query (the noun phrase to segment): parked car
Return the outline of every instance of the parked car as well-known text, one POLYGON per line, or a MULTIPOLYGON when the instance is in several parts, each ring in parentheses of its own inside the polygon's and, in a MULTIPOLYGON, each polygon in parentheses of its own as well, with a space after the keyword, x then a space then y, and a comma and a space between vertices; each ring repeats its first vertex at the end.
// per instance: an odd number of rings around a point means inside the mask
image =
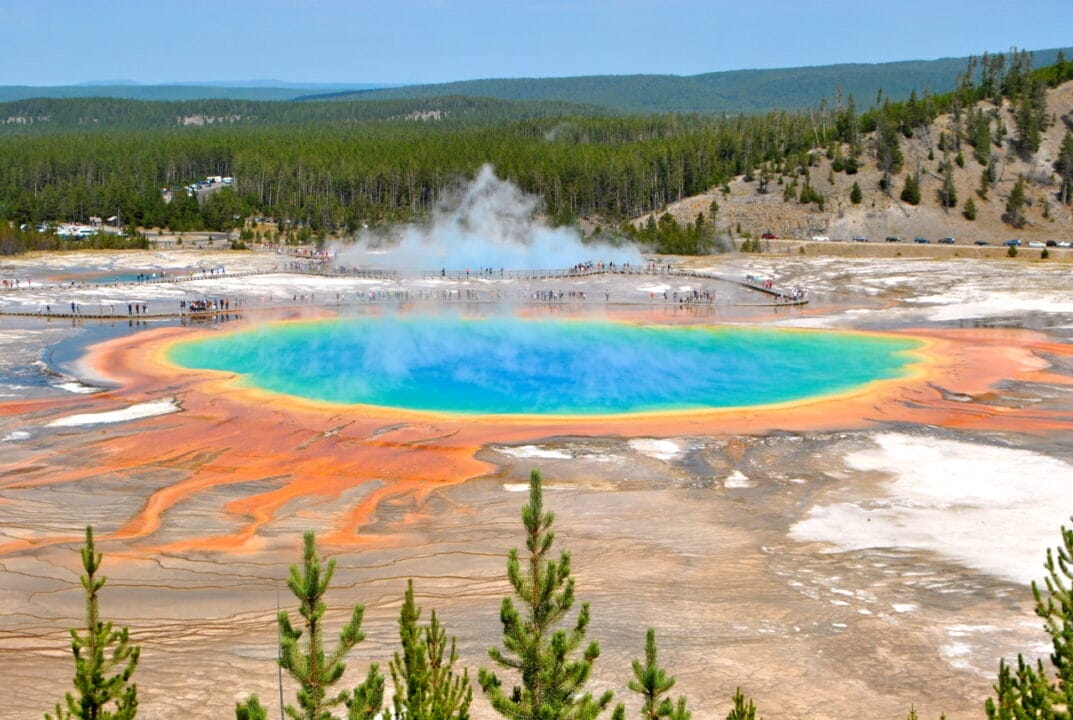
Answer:
POLYGON ((974 245, 980 246, 984 246, 989 245, 989 242, 985 240, 976 240, 975 242, 974 240, 974 245))
POLYGON ((951 237, 945 237, 938 240, 938 244, 955 244, 955 238, 951 237))
POLYGON ((826 242, 830 241, 830 237, 823 235, 815 235, 817 236, 812 236, 811 240, 817 242, 826 242))
POLYGON ((887 236, 885 239, 886 242, 900 242, 900 237, 898 236, 887 236))
POLYGON ((770 239, 778 239, 776 235, 772 233, 768 232, 766 232, 761 235, 761 239, 769 240, 770 239))
POLYGON ((931 241, 926 238, 922 237, 916 237, 914 240, 915 243, 920 244, 929 244, 930 242, 931 241))
POLYGON ((852 237, 852 240, 856 242, 867 242, 868 238, 864 236, 861 236, 857 235, 852 237))
POLYGON ((1029 248, 1034 248, 1039 249, 1047 247, 1043 242, 1039 241, 1031 241, 1027 244, 1029 248))
POLYGON ((1017 247, 1023 243, 1018 239, 1011 239, 1002 243, 1006 246, 1010 246, 1017 247))
POLYGON ((1048 247, 1058 247, 1058 245, 1057 241, 1053 240, 1049 240, 1044 244, 1048 247))
POLYGON ((1073 242, 1067 241, 1060 241, 1057 243, 1057 247, 1062 248, 1069 248, 1073 247, 1073 242))

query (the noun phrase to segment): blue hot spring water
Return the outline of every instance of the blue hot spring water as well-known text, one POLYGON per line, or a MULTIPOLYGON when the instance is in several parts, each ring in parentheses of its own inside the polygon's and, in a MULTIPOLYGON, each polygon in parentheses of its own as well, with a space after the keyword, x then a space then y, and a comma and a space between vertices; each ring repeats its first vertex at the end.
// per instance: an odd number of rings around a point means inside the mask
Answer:
POLYGON ((175 344, 169 352, 170 361, 188 368, 220 370, 239 374, 248 386, 315 400, 467 414, 556 414, 583 415, 690 410, 772 404, 847 391, 875 380, 904 376, 919 341, 863 334, 715 326, 652 326, 589 320, 552 321, 511 318, 397 317, 271 324, 175 344))

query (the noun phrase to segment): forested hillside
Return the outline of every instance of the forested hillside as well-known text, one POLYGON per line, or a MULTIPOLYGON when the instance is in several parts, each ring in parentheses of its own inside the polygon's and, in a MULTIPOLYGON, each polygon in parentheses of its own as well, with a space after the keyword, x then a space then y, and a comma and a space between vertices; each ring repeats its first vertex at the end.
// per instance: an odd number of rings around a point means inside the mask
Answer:
MULTIPOLYGON (((974 167, 984 168, 988 191, 1013 180, 998 174, 1007 155, 1035 159, 1045 133, 1063 130, 1047 108, 1047 92, 1073 77, 1073 65, 1060 54, 1051 66, 1033 71, 1029 53, 971 59, 959 76, 956 91, 942 95, 914 94, 904 103, 884 102, 879 108, 860 113, 854 97, 807 111, 721 117, 699 115, 599 116, 571 113, 576 108, 447 97, 436 107, 424 101, 393 101, 381 104, 321 104, 340 113, 318 120, 302 114, 323 111, 316 105, 289 104, 272 120, 154 128, 152 118, 175 118, 174 105, 141 105, 120 101, 42 101, 41 111, 78 115, 88 104, 103 111, 116 102, 108 123, 142 130, 91 129, 60 132, 22 128, 0 136, 0 215, 18 225, 119 215, 126 223, 179 230, 231 228, 253 214, 272 216, 305 238, 352 232, 361 226, 423 217, 458 183, 474 176, 483 164, 545 201, 544 212, 555 222, 570 223, 584 217, 598 226, 613 226, 714 189, 747 184, 752 195, 780 197, 785 204, 826 208, 837 179, 861 180, 858 195, 897 197, 907 182, 927 186, 929 171, 956 192, 945 195, 944 208, 961 207, 969 194, 953 182, 974 167), (234 185, 199 202, 181 187, 207 175, 232 176, 234 185), (933 123, 943 114, 950 116, 937 137, 933 123), (813 173, 826 167, 826 185, 813 173), (918 148, 930 153, 927 168, 918 148)), ((1026 178, 1029 193, 1050 192, 1069 205, 1073 158, 1057 153, 1026 178)), ((218 112, 211 102, 197 104, 204 115, 218 112)))
POLYGON ((803 115, 781 113, 728 119, 663 117, 641 118, 555 117, 482 126, 429 127, 428 123, 371 123, 337 126, 284 126, 128 132, 89 132, 0 138, 0 201, 5 216, 20 223, 118 214, 143 226, 189 228, 199 222, 196 203, 188 207, 183 195, 169 205, 161 198, 161 190, 207 175, 234 176, 236 193, 217 193, 209 204, 231 202, 226 216, 253 212, 295 220, 319 232, 418 216, 433 207, 445 189, 462 178, 470 178, 485 163, 526 190, 544 197, 548 212, 563 221, 594 213, 619 220, 665 205, 741 174, 753 163, 778 161, 804 153, 835 127, 821 128, 803 115))
MULTIPOLYGON (((860 132, 838 133, 837 139, 811 152, 809 162, 793 171, 763 165, 718 187, 669 205, 665 210, 679 224, 692 224, 701 213, 710 215, 713 201, 718 207, 718 226, 738 237, 759 239, 761 234, 805 240, 817 234, 835 239, 867 238, 882 242, 886 236, 899 236, 906 242, 954 237, 956 245, 999 244, 1010 238, 1054 243, 1073 239, 1073 86, 1070 63, 1062 62, 1031 72, 1023 57, 1015 56, 1011 64, 994 56, 977 62, 963 75, 955 92, 931 98, 916 98, 861 116, 860 132)), ((844 126, 853 114, 843 114, 840 123, 844 126)), ((665 211, 660 209, 651 220, 655 223, 665 211)), ((639 219, 644 227, 651 216, 639 219)))
MULTIPOLYGON (((303 86, 284 83, 272 84, 261 83, 241 85, 229 85, 225 83, 189 83, 170 85, 144 85, 132 84, 90 84, 63 86, 0 86, 0 103, 33 98, 110 98, 149 101, 175 101, 209 99, 255 100, 263 101, 288 100, 311 94, 342 91, 339 86, 327 87, 313 83, 303 86)), ((375 89, 383 86, 355 83, 347 87, 348 91, 375 89)))
MULTIPOLYGON (((736 70, 687 76, 666 75, 594 76, 559 78, 484 79, 438 84, 409 85, 390 87, 365 83, 332 86, 265 81, 238 85, 223 83, 189 83, 166 85, 114 84, 101 83, 65 86, 0 86, 0 103, 34 99, 124 99, 151 102, 187 102, 203 100, 227 100, 253 102, 301 100, 311 102, 378 101, 388 99, 438 98, 451 95, 585 105, 636 113, 730 113, 806 109, 853 94, 862 107, 871 107, 880 91, 891 101, 906 100, 912 91, 938 93, 950 91, 969 58, 946 58, 870 64, 848 64, 794 68, 736 70)), ((1058 49, 1032 51, 1032 60, 1036 68, 1054 63, 1058 49)), ((755 58, 744 58, 742 64, 763 63, 763 47, 759 47, 755 58)), ((238 105, 225 114, 250 116, 250 108, 238 105)), ((262 118, 280 110, 261 109, 255 114, 262 118)), ((1065 48, 1066 55, 1073 53, 1073 48, 1065 48)))
POLYGON ((456 96, 430 98, 387 100, 366 103, 350 102, 295 103, 229 100, 197 100, 177 102, 147 102, 108 98, 59 99, 37 98, 0 104, 0 134, 31 134, 101 130, 140 130, 229 126, 351 125, 375 121, 440 121, 448 125, 484 125, 512 120, 573 115, 605 116, 614 112, 603 108, 559 102, 514 101, 456 96))
MULTIPOLYGON (((635 113, 753 113, 777 110, 798 110, 817 107, 823 102, 833 103, 838 95, 855 97, 862 108, 871 107, 879 93, 893 101, 906 100, 912 91, 942 93, 954 89, 958 76, 967 65, 968 58, 946 58, 937 60, 730 71, 688 76, 663 75, 593 76, 556 78, 489 79, 313 96, 301 99, 369 100, 457 95, 506 99, 558 101, 593 104, 635 113)), ((1042 50, 1030 53, 1035 67, 1050 65, 1055 61, 1058 50, 1042 50)), ((763 49, 761 45, 757 50, 757 62, 762 61, 763 49)))

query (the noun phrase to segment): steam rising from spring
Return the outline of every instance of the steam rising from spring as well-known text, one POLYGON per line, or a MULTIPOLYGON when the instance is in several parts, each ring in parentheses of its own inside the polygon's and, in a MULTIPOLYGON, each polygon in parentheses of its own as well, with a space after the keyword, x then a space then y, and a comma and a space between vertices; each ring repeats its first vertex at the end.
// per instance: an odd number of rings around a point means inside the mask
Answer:
POLYGON ((510 270, 567 268, 586 261, 643 264, 644 258, 634 244, 584 243, 578 231, 572 228, 550 228, 535 217, 541 199, 525 193, 510 182, 497 178, 491 166, 484 165, 474 180, 434 212, 428 225, 409 224, 386 232, 363 232, 354 245, 335 247, 338 263, 349 266, 415 270, 502 268, 510 270))

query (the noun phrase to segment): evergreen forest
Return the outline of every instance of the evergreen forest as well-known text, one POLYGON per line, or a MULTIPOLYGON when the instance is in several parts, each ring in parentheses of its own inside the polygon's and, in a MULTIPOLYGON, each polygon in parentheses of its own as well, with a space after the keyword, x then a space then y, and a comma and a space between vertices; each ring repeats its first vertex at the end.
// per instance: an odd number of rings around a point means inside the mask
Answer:
MULTIPOLYGON (((952 113, 957 125, 953 137, 939 139, 949 151, 968 155, 984 166, 1009 136, 1016 150, 1029 156, 1039 149, 1041 132, 1053 121, 1044 107, 1046 89, 1073 78, 1073 65, 1060 51, 1052 64, 1034 69, 1029 52, 971 58, 952 91, 939 95, 913 93, 902 103, 879 97, 870 107, 851 95, 809 110, 730 115, 678 114, 624 115, 591 106, 459 97, 350 102, 282 103, 212 100, 173 103, 110 99, 38 99, 0 105, 0 218, 9 221, 0 233, 8 237, 24 226, 22 239, 4 247, 46 247, 32 229, 44 223, 85 222, 91 217, 119 217, 124 225, 177 231, 238 229, 254 216, 274 218, 285 241, 351 234, 360 227, 423 219, 452 189, 490 163, 498 175, 543 200, 543 212, 553 224, 571 224, 582 218, 637 236, 624 222, 742 176, 764 193, 772 181, 798 192, 797 177, 804 176, 801 201, 823 203, 823 195, 808 186, 808 168, 825 152, 837 171, 852 174, 871 163, 887 176, 904 166, 901 144, 941 113, 952 113), (233 176, 234 185, 200 201, 183 187, 204 176, 233 176), (977 102, 1010 103, 1016 108, 1017 126, 1009 131, 977 102)), ((658 225, 641 239, 656 238, 655 250, 707 252, 713 244, 693 230, 667 227, 669 235, 694 237, 678 243, 659 243, 665 236, 658 225)), ((1063 177, 1073 176, 1073 160, 1058 159, 1063 177)))

